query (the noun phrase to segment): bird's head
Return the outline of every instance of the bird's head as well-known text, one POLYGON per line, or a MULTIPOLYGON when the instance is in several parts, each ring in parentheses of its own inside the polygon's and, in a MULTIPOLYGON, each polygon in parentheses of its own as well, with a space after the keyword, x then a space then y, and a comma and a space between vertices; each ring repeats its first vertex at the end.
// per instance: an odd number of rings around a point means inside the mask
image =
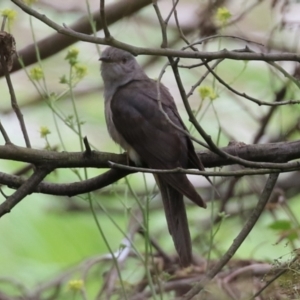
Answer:
POLYGON ((101 73, 105 86, 110 85, 117 86, 121 86, 131 81, 131 80, 138 79, 144 75, 144 73, 132 54, 126 51, 112 47, 108 47, 103 51, 101 56, 99 60, 101 61, 101 73))

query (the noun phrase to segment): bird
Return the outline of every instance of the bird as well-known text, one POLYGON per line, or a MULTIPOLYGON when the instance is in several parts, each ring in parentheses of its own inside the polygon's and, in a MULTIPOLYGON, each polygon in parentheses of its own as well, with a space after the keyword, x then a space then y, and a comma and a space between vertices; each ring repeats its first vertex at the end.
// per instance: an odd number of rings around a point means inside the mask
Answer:
MULTIPOLYGON (((196 153, 190 137, 186 134, 187 130, 178 112, 175 102, 168 89, 162 84, 148 77, 133 55, 129 52, 115 47, 107 47, 101 54, 100 58, 101 64, 100 70, 104 85, 105 117, 108 131, 112 139, 126 151, 130 159, 137 166, 144 166, 154 169, 162 169, 187 168, 191 166, 196 169, 204 170, 203 165, 196 153), (162 111, 159 106, 159 101, 161 105, 162 111)), ((169 232, 172 237, 179 259, 180 267, 189 267, 192 263, 192 246, 187 217, 183 196, 185 196, 192 201, 199 207, 206 208, 206 204, 184 173, 156 173, 154 176, 161 194, 164 209, 169 232)))

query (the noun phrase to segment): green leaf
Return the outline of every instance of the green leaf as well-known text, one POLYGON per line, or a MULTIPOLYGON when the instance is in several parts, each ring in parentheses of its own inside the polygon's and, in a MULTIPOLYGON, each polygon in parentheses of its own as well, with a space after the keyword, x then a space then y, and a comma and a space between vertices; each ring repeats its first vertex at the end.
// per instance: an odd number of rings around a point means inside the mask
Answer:
POLYGON ((280 220, 276 221, 269 225, 269 229, 270 228, 274 230, 288 230, 292 228, 291 222, 288 220, 280 220))

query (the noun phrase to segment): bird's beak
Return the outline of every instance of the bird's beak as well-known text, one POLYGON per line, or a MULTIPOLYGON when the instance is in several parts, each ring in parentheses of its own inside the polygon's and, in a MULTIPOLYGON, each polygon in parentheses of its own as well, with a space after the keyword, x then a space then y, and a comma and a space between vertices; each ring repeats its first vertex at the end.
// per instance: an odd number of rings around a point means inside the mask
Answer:
POLYGON ((103 56, 99 58, 99 61, 108 63, 112 62, 111 58, 109 57, 108 57, 103 56))

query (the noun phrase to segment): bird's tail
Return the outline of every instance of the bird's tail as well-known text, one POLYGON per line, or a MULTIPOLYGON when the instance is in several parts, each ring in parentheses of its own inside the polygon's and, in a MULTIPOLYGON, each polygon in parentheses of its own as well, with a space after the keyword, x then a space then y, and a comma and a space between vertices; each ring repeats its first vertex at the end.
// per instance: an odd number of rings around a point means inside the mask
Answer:
POLYGON ((196 204, 201 207, 206 208, 206 204, 202 198, 197 192, 185 174, 169 174, 165 173, 167 174, 160 174, 159 176, 161 180, 170 185, 179 192, 181 193, 191 200, 196 204))
POLYGON ((169 231, 173 239, 174 244, 177 252, 179 256, 181 266, 185 267, 189 266, 192 262, 192 254, 191 239, 188 224, 186 212, 182 194, 164 181, 158 176, 156 174, 155 178, 160 189, 163 203, 168 226, 169 231))

